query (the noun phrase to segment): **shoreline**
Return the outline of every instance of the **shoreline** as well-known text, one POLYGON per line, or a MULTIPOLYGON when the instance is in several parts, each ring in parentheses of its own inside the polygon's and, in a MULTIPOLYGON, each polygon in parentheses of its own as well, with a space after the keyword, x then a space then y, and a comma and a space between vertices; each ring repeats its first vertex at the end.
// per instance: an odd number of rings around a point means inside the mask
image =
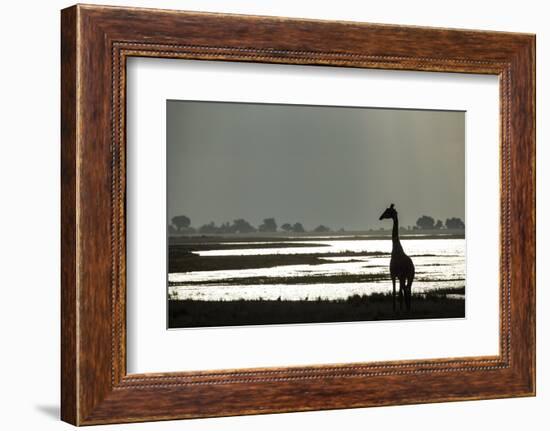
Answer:
MULTIPOLYGON (((264 233, 256 232, 245 234, 238 233, 234 234, 229 233, 211 234, 190 233, 172 234, 168 236, 168 245, 188 244, 195 242, 198 244, 231 242, 235 243, 244 242, 273 242, 290 241, 303 242, 329 240, 344 240, 348 241, 359 240, 382 240, 391 239, 392 234, 391 230, 383 231, 360 231, 338 232, 330 232, 323 234, 312 232, 290 234, 286 232, 282 232, 264 233)), ((415 230, 413 231, 400 232, 400 240, 421 239, 465 239, 465 230, 415 230)), ((261 244, 267 246, 270 244, 261 244)))
POLYGON ((389 253, 381 252, 335 252, 319 253, 297 254, 269 254, 247 255, 203 256, 193 253, 194 250, 186 249, 179 246, 169 248, 169 252, 168 273, 181 273, 199 271, 230 270, 234 270, 268 268, 279 266, 294 265, 318 265, 328 262, 322 258, 343 256, 360 257, 370 256, 374 257, 389 256, 389 253))

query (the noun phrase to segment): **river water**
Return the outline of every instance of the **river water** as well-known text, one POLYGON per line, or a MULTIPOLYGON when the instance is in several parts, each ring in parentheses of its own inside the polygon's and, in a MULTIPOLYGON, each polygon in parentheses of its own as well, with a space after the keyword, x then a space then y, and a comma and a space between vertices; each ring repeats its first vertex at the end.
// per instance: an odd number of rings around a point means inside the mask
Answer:
MULTIPOLYGON (((272 241, 278 243, 284 242, 289 247, 273 248, 261 248, 262 244, 270 245, 270 242, 251 242, 256 248, 223 249, 194 252, 202 256, 293 254, 339 253, 338 257, 321 257, 324 263, 313 265, 286 265, 267 268, 234 270, 204 271, 181 273, 169 273, 168 278, 169 282, 178 284, 168 287, 171 298, 216 301, 226 301, 239 299, 258 300, 315 300, 319 298, 329 300, 344 299, 350 296, 390 292, 392 287, 389 271, 389 263, 392 244, 390 240, 358 239, 341 239, 328 236, 314 239, 315 243, 310 247, 292 247, 292 243, 303 244, 303 240, 272 241), (269 278, 282 277, 335 276, 347 274, 364 275, 373 280, 356 282, 350 282, 293 284, 269 283, 269 278), (251 280, 238 285, 227 283, 234 278, 251 280), (357 252, 384 254, 367 256, 350 255, 357 252), (262 284, 249 284, 253 278, 262 277, 262 284)), ((465 287, 465 239, 459 239, 437 238, 439 239, 401 239, 404 251, 413 259, 416 271, 412 289, 413 293, 423 293, 438 289, 456 288, 465 287)))

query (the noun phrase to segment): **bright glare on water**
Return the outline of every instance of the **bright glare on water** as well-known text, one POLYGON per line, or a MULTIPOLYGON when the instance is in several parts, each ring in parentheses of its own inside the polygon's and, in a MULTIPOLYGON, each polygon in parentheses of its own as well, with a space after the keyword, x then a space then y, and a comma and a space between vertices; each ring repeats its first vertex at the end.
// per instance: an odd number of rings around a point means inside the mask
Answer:
MULTIPOLYGON (((339 256, 322 258, 326 263, 315 265, 286 265, 267 268, 234 270, 200 271, 184 273, 169 273, 169 296, 181 299, 206 300, 210 301, 243 299, 288 300, 344 299, 350 296, 390 292, 392 287, 389 271, 390 256, 392 244, 391 240, 340 240, 329 237, 314 239, 311 246, 303 247, 262 248, 213 250, 193 252, 202 256, 223 256, 287 254, 341 253, 339 256), (335 276, 347 274, 365 275, 368 281, 352 282, 301 284, 280 284, 280 277, 335 276), (370 253, 387 253, 382 256, 353 256, 357 252, 370 253), (251 278, 262 277, 262 284, 251 284, 245 280, 251 278), (269 278, 279 278, 279 283, 269 284, 269 278), (229 284, 231 279, 239 279, 242 284, 229 284)), ((402 239, 401 243, 405 251, 412 259, 415 265, 416 273, 412 288, 413 294, 444 288, 457 288, 465 286, 465 239, 402 239)), ((272 242, 302 245, 304 241, 278 241, 272 242)), ((271 244, 271 242, 249 242, 254 245, 271 244)))

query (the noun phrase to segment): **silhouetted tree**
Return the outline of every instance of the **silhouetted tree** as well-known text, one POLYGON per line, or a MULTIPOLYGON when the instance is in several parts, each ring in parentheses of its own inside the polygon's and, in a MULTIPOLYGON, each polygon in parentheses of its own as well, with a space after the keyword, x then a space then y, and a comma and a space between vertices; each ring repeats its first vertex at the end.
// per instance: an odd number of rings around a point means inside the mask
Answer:
POLYGON ((318 225, 314 230, 314 232, 319 233, 321 233, 330 232, 330 228, 326 226, 322 225, 318 225))
POLYGON ((169 234, 174 234, 178 232, 178 230, 171 224, 168 226, 169 234))
POLYGON ((178 231, 182 231, 181 230, 189 227, 191 222, 191 221, 187 216, 183 215, 179 215, 172 218, 172 224, 176 227, 178 231))
POLYGON ((221 233, 232 233, 233 229, 232 230, 232 226, 229 222, 225 222, 218 228, 218 232, 221 233))
POLYGON ((417 226, 421 229, 432 229, 434 228, 434 224, 435 222, 433 218, 429 216, 424 215, 418 219, 416 223, 417 226))
POLYGON ((459 218, 454 217, 446 219, 445 226, 446 224, 447 229, 465 229, 465 225, 463 221, 459 218))
POLYGON ((200 233, 207 234, 218 233, 219 229, 215 224, 213 221, 200 227, 199 230, 200 233))
POLYGON ((292 228, 292 231, 296 233, 301 233, 305 232, 305 230, 302 224, 298 222, 294 224, 292 228))
POLYGON ((289 232, 293 230, 293 228, 291 224, 289 223, 283 223, 285 224, 281 225, 281 229, 286 232, 289 232))
POLYGON ((264 219, 262 224, 259 227, 259 231, 262 232, 276 232, 277 230, 277 225, 274 218, 268 218, 264 219))
POLYGON ((434 227, 436 229, 441 229, 443 228, 443 224, 441 220, 438 219, 434 227))
POLYGON ((256 228, 253 226, 247 221, 243 219, 235 219, 233 223, 232 228, 232 232, 235 233, 248 233, 255 232, 256 228))

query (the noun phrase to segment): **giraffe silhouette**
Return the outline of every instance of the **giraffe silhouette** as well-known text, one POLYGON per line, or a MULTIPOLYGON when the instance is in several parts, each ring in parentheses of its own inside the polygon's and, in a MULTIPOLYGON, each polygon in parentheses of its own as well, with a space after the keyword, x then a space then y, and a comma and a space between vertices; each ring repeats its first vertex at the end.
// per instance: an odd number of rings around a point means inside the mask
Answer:
POLYGON ((393 203, 380 216, 379 220, 388 219, 393 219, 392 242, 392 250, 390 264, 390 271, 393 287, 393 310, 396 311, 396 279, 399 279, 399 293, 400 309, 403 309, 403 295, 405 298, 406 309, 410 312, 411 306, 411 288, 415 273, 415 268, 411 258, 404 252, 399 239, 398 214, 393 203))

